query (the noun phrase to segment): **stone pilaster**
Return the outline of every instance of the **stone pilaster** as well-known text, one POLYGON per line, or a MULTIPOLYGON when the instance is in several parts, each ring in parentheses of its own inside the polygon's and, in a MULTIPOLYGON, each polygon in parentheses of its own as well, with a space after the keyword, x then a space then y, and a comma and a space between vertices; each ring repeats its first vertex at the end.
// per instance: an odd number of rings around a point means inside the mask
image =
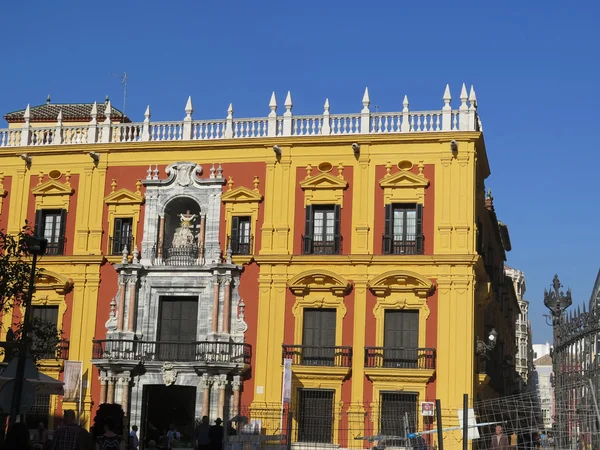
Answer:
POLYGON ((131 379, 130 372, 127 371, 122 373, 119 377, 119 382, 121 385, 122 391, 121 400, 121 404, 126 416, 129 416, 129 406, 130 384, 131 379))
POLYGON ((226 389, 228 384, 227 375, 221 374, 223 375, 219 375, 216 381, 218 385, 218 414, 221 418, 225 417, 225 403, 226 389))
POLYGON ((219 297, 220 285, 219 280, 216 276, 213 281, 213 296, 212 319, 212 333, 218 333, 219 303, 219 297))
POLYGON ((210 416, 210 393, 212 381, 206 373, 202 375, 199 385, 203 392, 202 399, 202 416, 210 416))
POLYGON ((223 333, 228 334, 230 333, 230 327, 231 305, 231 278, 226 278, 224 282, 224 297, 223 320, 223 325, 222 329, 223 333))

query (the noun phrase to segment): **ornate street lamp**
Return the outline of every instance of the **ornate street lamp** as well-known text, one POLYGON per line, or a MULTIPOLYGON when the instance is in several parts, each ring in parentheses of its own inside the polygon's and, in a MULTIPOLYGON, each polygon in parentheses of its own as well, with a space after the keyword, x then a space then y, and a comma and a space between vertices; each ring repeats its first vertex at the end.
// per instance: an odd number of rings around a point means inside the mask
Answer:
POLYGON ((487 373, 485 361, 490 359, 489 354, 495 347, 497 342, 498 334, 496 330, 493 327, 488 336, 488 343, 481 340, 477 337, 476 344, 476 353, 480 360, 482 364, 483 373, 487 373))
POLYGON ((26 238, 27 252, 33 256, 28 291, 23 303, 25 310, 21 339, 18 357, 16 374, 14 382, 14 387, 11 405, 10 416, 10 425, 14 424, 18 415, 20 414, 21 404, 21 399, 23 390, 25 374, 25 366, 28 349, 28 335, 31 330, 32 318, 32 310, 31 303, 34 290, 37 258, 45 253, 47 243, 46 239, 35 236, 29 236, 26 238))

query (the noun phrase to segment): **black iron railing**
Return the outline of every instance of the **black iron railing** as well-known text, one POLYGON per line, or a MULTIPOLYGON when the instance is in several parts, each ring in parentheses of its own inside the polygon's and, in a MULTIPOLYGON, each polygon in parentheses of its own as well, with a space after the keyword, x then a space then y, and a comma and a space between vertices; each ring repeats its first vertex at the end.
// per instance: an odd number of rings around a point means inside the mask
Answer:
MULTIPOLYGON (((55 350, 40 352, 31 351, 33 352, 38 360, 49 360, 53 359, 58 360, 67 360, 69 357, 69 340, 62 340, 57 343, 55 350)), ((4 362, 8 362, 12 357, 18 353, 18 349, 19 343, 14 341, 8 342, 0 342, 0 346, 3 350, 4 356, 4 362)), ((35 342, 33 344, 35 348, 35 342)))
POLYGON ((341 254, 341 249, 342 237, 339 235, 302 235, 302 246, 303 254, 311 254, 328 255, 341 254))
POLYGON ((435 349, 431 348, 412 348, 414 349, 402 348, 370 347, 365 347, 365 367, 373 367, 419 369, 435 369, 435 349))
POLYGON ((109 237, 109 250, 111 255, 122 255, 123 250, 126 246, 128 254, 131 254, 133 249, 133 236, 129 235, 130 236, 124 236, 115 239, 113 236, 109 237))
POLYGON ((249 344, 239 343, 206 341, 186 342, 173 342, 126 340, 93 340, 93 359, 101 359, 131 361, 161 361, 184 362, 229 363, 251 364, 251 348, 249 344))
POLYGON ((177 247, 163 247, 161 252, 159 251, 159 247, 155 245, 153 249, 154 259, 154 264, 161 264, 169 266, 192 266, 200 264, 200 251, 198 245, 194 244, 189 244, 189 245, 177 247))
POLYGON ((423 254, 423 235, 415 236, 409 236, 404 239, 400 236, 388 235, 384 234, 382 237, 382 252, 386 255, 406 255, 423 254))
POLYGON ((49 239, 46 248, 45 255, 52 256, 59 256, 65 254, 66 238, 60 236, 57 241, 51 242, 54 239, 49 239))
POLYGON ((352 361, 352 348, 348 346, 316 346, 294 345, 288 345, 284 344, 282 347, 282 359, 292 359, 292 365, 319 366, 344 367, 351 367, 352 361))
POLYGON ((227 237, 227 248, 231 248, 233 255, 248 255, 252 254, 253 244, 253 235, 247 236, 232 235, 227 237))

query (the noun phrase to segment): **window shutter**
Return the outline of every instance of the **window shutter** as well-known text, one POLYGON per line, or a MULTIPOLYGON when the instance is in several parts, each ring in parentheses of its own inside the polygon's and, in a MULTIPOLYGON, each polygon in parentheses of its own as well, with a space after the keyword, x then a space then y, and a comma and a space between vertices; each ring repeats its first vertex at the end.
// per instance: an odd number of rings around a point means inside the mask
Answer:
POLYGON ((57 251, 58 249, 58 255, 63 255, 64 253, 65 234, 66 226, 66 221, 67 211, 63 209, 60 212, 60 227, 57 246, 58 246, 57 251))
POLYGON ((35 216, 34 229, 34 235, 39 237, 43 237, 44 233, 44 225, 43 221, 44 219, 43 214, 43 210, 39 209, 40 210, 36 210, 35 216))
POLYGON ((385 206, 385 216, 384 239, 384 254, 392 254, 393 238, 393 204, 389 204, 385 206))
POLYGON ((334 253, 340 253, 341 241, 341 230, 340 226, 341 214, 341 209, 340 205, 334 205, 334 253))
POLYGON ((232 241, 234 241, 238 240, 240 233, 240 221, 238 216, 233 216, 232 219, 231 233, 231 237, 232 241))
POLYGON ((417 203, 416 208, 416 254, 423 254, 423 205, 417 203))
POLYGON ((113 243, 112 254, 119 254, 123 249, 123 243, 121 242, 122 230, 123 220, 117 217, 114 222, 113 239, 113 243))
POLYGON ((313 209, 312 205, 307 205, 305 209, 305 230, 303 242, 304 254, 312 254, 313 226, 313 209))

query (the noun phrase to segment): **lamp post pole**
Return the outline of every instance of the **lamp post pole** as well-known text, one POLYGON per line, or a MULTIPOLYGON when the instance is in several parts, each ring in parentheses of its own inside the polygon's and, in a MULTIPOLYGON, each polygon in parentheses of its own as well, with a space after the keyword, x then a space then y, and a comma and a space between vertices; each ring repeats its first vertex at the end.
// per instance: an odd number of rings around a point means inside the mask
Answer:
POLYGON ((19 350, 15 380, 10 412, 9 425, 16 423, 16 420, 20 413, 21 405, 21 400, 24 383, 27 352, 27 339, 31 328, 32 316, 32 310, 31 305, 35 282, 37 257, 43 255, 47 244, 47 240, 32 236, 27 239, 28 248, 28 252, 33 255, 28 291, 23 303, 25 311, 21 336, 21 342, 19 346, 19 350))
POLYGON ((558 446, 562 445, 566 443, 566 434, 567 424, 563 417, 563 402, 561 389, 562 374, 560 374, 560 352, 556 352, 556 348, 560 345, 561 334, 560 327, 563 321, 564 312, 572 303, 571 292, 569 288, 565 294, 560 288, 563 287, 556 273, 552 283, 552 289, 548 290, 544 289, 544 305, 548 308, 550 315, 545 317, 550 318, 553 329, 553 351, 551 352, 553 376, 552 377, 552 384, 554 388, 555 404, 555 410, 554 419, 558 429, 558 436, 556 436, 558 446))

